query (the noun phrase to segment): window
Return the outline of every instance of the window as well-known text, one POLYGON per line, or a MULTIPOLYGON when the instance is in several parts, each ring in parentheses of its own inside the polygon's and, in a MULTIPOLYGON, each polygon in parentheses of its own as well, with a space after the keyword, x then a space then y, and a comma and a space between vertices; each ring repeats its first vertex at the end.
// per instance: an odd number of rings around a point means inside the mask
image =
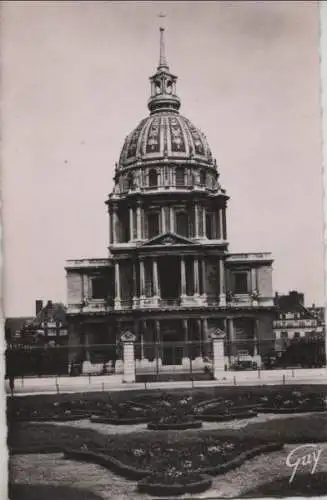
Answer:
POLYGON ((176 186, 184 186, 185 184, 185 172, 183 167, 177 167, 175 172, 176 178, 176 186))
POLYGON ((188 237, 189 230, 189 226, 188 215, 186 212, 177 212, 176 217, 176 230, 177 234, 187 237, 188 237))
POLYGON ((91 279, 92 297, 94 299, 104 299, 107 295, 107 285, 106 281, 104 277, 94 277, 91 279))
POLYGON ((134 177, 132 173, 130 172, 127 177, 127 184, 128 190, 130 190, 134 189, 134 177))
POLYGON ((295 339, 299 339, 300 337, 300 332, 295 332, 293 338, 295 339))
POLYGON ((201 170, 200 173, 200 184, 201 186, 205 186, 206 184, 206 174, 205 170, 201 170))
POLYGON ((152 238, 159 234, 159 214, 156 212, 152 212, 148 214, 148 236, 150 240, 152 238))
POLYGON ((244 294, 248 293, 248 276, 246 272, 239 272, 234 274, 234 279, 235 287, 234 292, 237 294, 244 294))
POLYGON ((206 214, 206 235, 208 239, 213 239, 213 214, 209 212, 209 213, 206 214))
POLYGON ((158 185, 158 174, 156 170, 155 169, 151 169, 149 172, 149 187, 157 187, 158 185))

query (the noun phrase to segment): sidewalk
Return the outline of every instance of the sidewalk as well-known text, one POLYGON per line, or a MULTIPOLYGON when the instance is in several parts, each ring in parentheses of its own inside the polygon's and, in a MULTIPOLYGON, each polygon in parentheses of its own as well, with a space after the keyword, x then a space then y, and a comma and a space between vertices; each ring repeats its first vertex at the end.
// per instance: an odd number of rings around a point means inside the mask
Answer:
MULTIPOLYGON (((90 376, 68 377, 52 377, 15 379, 15 395, 47 394, 66 393, 92 392, 111 391, 153 389, 182 388, 189 389, 194 387, 231 386, 244 386, 306 384, 327 384, 327 368, 320 369, 304 369, 265 371, 250 371, 225 372, 220 380, 188 381, 164 382, 138 383, 123 383, 122 375, 90 376)), ((10 395, 9 381, 5 380, 5 387, 6 393, 10 395)))

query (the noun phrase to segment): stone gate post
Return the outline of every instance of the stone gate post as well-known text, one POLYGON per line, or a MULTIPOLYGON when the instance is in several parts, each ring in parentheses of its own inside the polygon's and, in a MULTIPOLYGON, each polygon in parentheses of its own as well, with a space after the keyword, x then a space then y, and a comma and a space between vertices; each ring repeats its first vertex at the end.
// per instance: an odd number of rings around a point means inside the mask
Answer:
POLYGON ((224 344, 225 332, 218 329, 214 331, 216 332, 212 332, 211 337, 213 344, 212 348, 213 356, 213 375, 216 380, 223 377, 225 368, 224 351, 224 344))
POLYGON ((128 331, 122 335, 120 339, 123 345, 123 360, 124 364, 123 373, 123 382, 127 383, 131 382, 135 382, 136 375, 135 372, 135 358, 134 345, 136 337, 132 332, 128 331))

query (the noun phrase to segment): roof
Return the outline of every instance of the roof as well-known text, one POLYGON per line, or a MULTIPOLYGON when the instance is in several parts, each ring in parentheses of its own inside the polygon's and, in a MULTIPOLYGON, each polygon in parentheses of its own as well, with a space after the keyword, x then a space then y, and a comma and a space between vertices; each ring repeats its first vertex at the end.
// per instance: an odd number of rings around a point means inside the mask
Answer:
POLYGON ((66 308, 64 304, 60 303, 53 303, 50 301, 47 303, 33 320, 32 325, 34 326, 38 326, 45 322, 54 322, 52 323, 60 322, 64 327, 66 324, 66 308))

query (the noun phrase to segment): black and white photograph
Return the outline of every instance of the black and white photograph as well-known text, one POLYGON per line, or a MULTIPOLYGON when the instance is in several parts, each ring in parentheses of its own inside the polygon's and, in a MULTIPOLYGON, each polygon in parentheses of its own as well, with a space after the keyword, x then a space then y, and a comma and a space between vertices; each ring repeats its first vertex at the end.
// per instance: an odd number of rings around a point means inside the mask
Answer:
POLYGON ((2 482, 11 500, 115 500, 327 497, 327 385, 325 309, 324 199, 324 148, 327 143, 322 96, 327 94, 327 5, 317 1, 67 1, 1 1, 1 129, 4 341, 5 441, 8 475, 2 482), (322 47, 322 13, 326 16, 325 48, 322 47))

